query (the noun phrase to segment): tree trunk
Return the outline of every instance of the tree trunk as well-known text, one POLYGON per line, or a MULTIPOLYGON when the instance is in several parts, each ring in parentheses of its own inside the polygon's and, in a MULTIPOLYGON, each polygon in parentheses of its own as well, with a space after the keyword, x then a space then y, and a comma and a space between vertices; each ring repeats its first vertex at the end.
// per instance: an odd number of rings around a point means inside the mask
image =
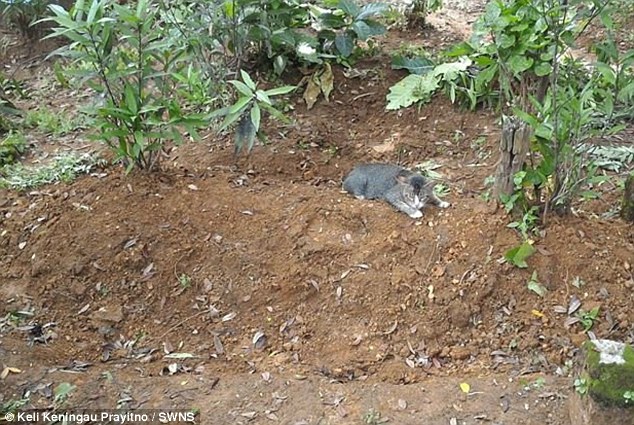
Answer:
POLYGON ((634 172, 626 179, 624 193, 622 203, 621 213, 621 217, 625 220, 631 223, 634 223, 634 172))
POLYGON ((500 159, 497 167, 493 192, 495 198, 498 199, 500 195, 511 195, 514 190, 514 177, 517 172, 522 170, 530 145, 530 139, 532 132, 529 126, 518 118, 513 116, 503 116, 502 134, 500 145, 500 159))

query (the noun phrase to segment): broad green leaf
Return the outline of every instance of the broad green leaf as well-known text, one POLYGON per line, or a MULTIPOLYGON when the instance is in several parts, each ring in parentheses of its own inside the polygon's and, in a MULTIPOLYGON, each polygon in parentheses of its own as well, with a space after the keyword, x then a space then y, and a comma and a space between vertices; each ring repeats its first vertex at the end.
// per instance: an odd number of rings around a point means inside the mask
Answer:
POLYGON ((393 69, 406 69, 413 74, 422 75, 427 73, 434 68, 434 63, 430 59, 423 57, 419 57, 409 58, 398 54, 392 57, 391 65, 393 69))
POLYGON ((136 94, 133 87, 126 84, 124 93, 125 97, 125 103, 126 107, 131 114, 136 115, 138 112, 138 105, 137 101, 136 94))
POLYGON ((527 70, 532 66, 534 62, 532 58, 528 58, 524 56, 518 55, 514 55, 508 60, 508 65, 513 73, 517 75, 527 70))
POLYGON ((263 103, 259 105, 261 108, 265 110, 274 117, 284 123, 290 123, 290 119, 284 115, 284 114, 273 107, 272 106, 265 103, 263 103))
POLYGON ((293 91, 298 87, 294 86, 282 86, 272 89, 271 89, 264 91, 265 94, 269 96, 273 96, 285 94, 289 93, 293 91))
POLYGON ((338 7, 348 15, 353 17, 354 18, 355 18, 360 14, 361 10, 355 3, 353 0, 339 0, 338 7))
POLYGON ((535 69, 535 74, 540 77, 548 75, 552 72, 552 68, 553 69, 551 64, 547 62, 542 62, 536 66, 535 69))
POLYGON ((322 26, 327 29, 337 29, 341 28, 346 25, 344 18, 341 16, 330 13, 324 13, 319 16, 319 20, 322 26))
POLYGON ((527 241, 526 241, 518 246, 513 248, 506 252, 504 256, 509 262, 517 267, 522 268, 527 268, 528 266, 525 260, 535 253, 535 248, 527 241))
POLYGON ((245 107, 252 99, 248 97, 240 97, 236 103, 230 107, 229 111, 227 112, 230 114, 234 114, 240 111, 245 108, 245 107))
POLYGON ((243 113, 244 109, 240 110, 235 113, 229 114, 225 117, 225 119, 218 129, 218 133, 219 132, 224 130, 233 124, 239 119, 240 119, 242 113, 243 113))
POLYGON ((223 5, 224 9, 224 12, 227 17, 232 18, 235 16, 234 7, 235 0, 226 0, 223 5))
POLYGON ((258 101, 269 105, 272 105, 272 101, 270 99, 268 95, 265 91, 261 90, 257 90, 255 94, 258 101))
POLYGON ((102 4, 100 0, 93 0, 87 16, 86 19, 86 23, 90 25, 91 23, 92 25, 95 20, 95 18, 97 13, 102 6, 102 4))
POLYGON ((363 20, 371 17, 375 17, 384 15, 389 9, 388 4, 384 3, 369 3, 364 5, 361 9, 359 13, 356 17, 356 20, 363 20))
POLYGON ((253 125, 256 133, 259 131, 260 126, 261 112, 259 107, 257 103, 255 103, 251 109, 250 112, 250 118, 253 125))
POLYGON ((542 297, 547 293, 547 289, 542 285, 540 283, 538 280, 536 271, 533 271, 531 278, 529 281, 527 286, 529 290, 530 290, 534 292, 541 297, 542 297))
POLYGON ((344 58, 348 58, 352 54, 354 47, 354 41, 352 37, 348 31, 336 35, 335 40, 335 45, 340 54, 344 58))
POLYGON ((596 64, 596 68, 606 81, 610 83, 611 84, 615 84, 616 80, 616 74, 613 68, 608 65, 608 64, 601 62, 600 62, 596 64))
POLYGON ((455 45, 450 48, 445 54, 449 57, 460 57, 472 54, 475 50, 471 44, 467 42, 462 42, 455 45))
POLYGON ((241 69, 240 71, 242 78, 244 82, 252 91, 256 91, 256 85, 247 72, 241 69))
POLYGON ((137 6, 136 8, 136 12, 135 16, 139 19, 144 19, 146 14, 148 10, 148 0, 138 0, 137 6))
POLYGON ((360 40, 364 41, 368 39, 370 36, 370 27, 363 21, 356 21, 352 24, 352 28, 360 40))
POLYGON ((431 73, 422 76, 413 74, 408 76, 390 88, 390 92, 386 97, 388 103, 386 107, 387 110, 395 110, 407 107, 419 101, 428 101, 434 93, 439 87, 439 80, 431 73))
POLYGON ((240 81, 236 80, 230 80, 229 83, 231 83, 239 92, 245 96, 250 97, 250 98, 254 96, 254 93, 247 85, 240 81))
POLYGON ((443 80, 448 81, 452 81, 456 79, 460 74, 467 70, 467 69, 472 63, 470 59, 466 57, 462 57, 459 61, 455 62, 443 63, 438 65, 434 68, 432 73, 436 76, 441 76, 443 80))
POLYGON ((516 40, 515 36, 511 34, 506 34, 504 33, 496 40, 500 47, 504 49, 507 49, 515 44, 516 40))

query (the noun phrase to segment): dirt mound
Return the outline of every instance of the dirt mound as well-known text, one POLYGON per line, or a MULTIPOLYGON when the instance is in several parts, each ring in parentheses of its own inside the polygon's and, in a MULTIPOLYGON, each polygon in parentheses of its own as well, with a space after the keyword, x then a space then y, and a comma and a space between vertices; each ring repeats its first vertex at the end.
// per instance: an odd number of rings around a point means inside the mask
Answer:
MULTIPOLYGON (((128 396, 127 384, 155 392, 145 400, 152 405, 178 405, 164 398, 178 382, 156 376, 181 372, 211 392, 220 378, 221 400, 214 404, 202 395, 191 398, 212 412, 230 408, 235 422, 255 402, 249 398, 229 400, 234 391, 261 391, 246 373, 269 371, 311 382, 310 394, 296 403, 312 403, 316 388, 353 380, 363 394, 355 420, 373 397, 363 381, 380 384, 384 395, 401 407, 390 384, 428 382, 430 375, 465 377, 501 372, 516 376, 533 372, 562 373, 586 333, 563 311, 576 296, 582 311, 600 310, 591 330, 600 337, 634 339, 631 307, 634 302, 634 232, 631 226, 605 215, 618 203, 618 191, 605 191, 599 201, 575 205, 575 216, 551 219, 536 243, 537 253, 528 260, 530 268, 522 270, 500 261, 506 251, 520 242, 516 232, 506 227, 510 217, 487 201, 484 179, 494 171, 498 134, 494 113, 460 111, 441 97, 420 109, 386 113, 384 93, 405 74, 391 70, 386 57, 362 62, 358 78, 348 78, 337 68, 332 103, 320 102, 309 112, 300 101, 294 104, 296 127, 266 125, 270 143, 257 149, 250 159, 233 160, 230 141, 209 133, 201 143, 174 148, 162 174, 124 174, 113 166, 68 185, 55 185, 22 195, 0 190, 0 311, 5 317, 0 352, 10 365, 31 371, 31 383, 10 377, 11 392, 0 393, 0 402, 22 394, 48 368, 91 361, 100 374, 117 369, 119 391, 100 382, 99 375, 79 375, 74 381, 95 398, 108 397, 108 407, 128 396), (359 161, 391 161, 413 166, 430 159, 439 165, 452 207, 444 211, 430 207, 418 222, 380 202, 359 201, 341 192, 341 177, 359 161), (548 293, 542 297, 530 291, 527 285, 533 271, 548 293), (31 312, 19 325, 45 325, 34 329, 11 326, 12 313, 31 312), (162 357, 173 351, 190 355, 174 361, 162 357), (178 363, 176 370, 166 368, 169 361, 178 363)), ((563 423, 548 418, 549 405, 537 399, 543 413, 534 423, 563 423)), ((440 409, 432 417, 449 418, 453 412, 440 409)), ((447 404, 442 395, 434 400, 447 404)))

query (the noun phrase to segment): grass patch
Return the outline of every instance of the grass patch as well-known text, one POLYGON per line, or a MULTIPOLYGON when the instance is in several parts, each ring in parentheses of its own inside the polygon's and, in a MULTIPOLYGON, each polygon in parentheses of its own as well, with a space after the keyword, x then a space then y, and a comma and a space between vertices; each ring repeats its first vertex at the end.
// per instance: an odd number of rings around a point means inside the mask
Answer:
POLYGON ((10 131, 0 142, 0 167, 14 163, 20 155, 24 153, 26 149, 26 140, 23 134, 19 132, 14 132, 10 131))
POLYGON ((65 153, 54 157, 49 163, 41 165, 30 165, 16 164, 4 166, 0 171, 0 187, 3 187, 16 190, 24 190, 47 184, 62 182, 67 183, 72 181, 80 175, 89 173, 98 162, 97 158, 89 154, 65 153))

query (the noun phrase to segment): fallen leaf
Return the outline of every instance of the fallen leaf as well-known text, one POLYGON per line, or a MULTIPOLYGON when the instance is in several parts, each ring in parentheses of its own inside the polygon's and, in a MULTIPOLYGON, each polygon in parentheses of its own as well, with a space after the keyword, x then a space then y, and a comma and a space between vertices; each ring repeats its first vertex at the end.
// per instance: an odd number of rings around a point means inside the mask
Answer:
POLYGON ((569 305, 567 310, 567 314, 570 315, 576 312, 581 306, 581 302, 577 296, 573 295, 570 300, 569 305))
POLYGON ((545 316, 541 311, 534 309, 530 311, 532 312, 531 313, 537 317, 541 318, 545 316))
POLYGON ((321 73, 319 77, 319 84, 321 88, 321 92, 322 92, 326 101, 329 102, 329 96, 333 89, 334 85, 334 78, 331 67, 330 63, 325 62, 321 73))
POLYGON ((313 107, 316 102, 318 97, 321 92, 321 89, 319 85, 319 81, 316 75, 314 73, 308 81, 307 86, 304 92, 303 97, 307 105, 307 109, 309 110, 313 107))
POLYGON ((90 303, 87 304, 79 310, 77 314, 79 315, 85 313, 90 307, 90 303))
POLYGON ((266 338, 265 334, 261 331, 257 331, 254 336, 252 340, 253 344, 256 349, 261 349, 265 347, 266 345, 266 338))
POLYGON ((464 393, 468 394, 470 391, 470 385, 467 383, 462 383, 460 384, 460 388, 464 393))
POLYGON ((223 322, 230 321, 236 317, 237 315, 237 313, 233 312, 231 312, 222 317, 221 321, 223 322))
POLYGON ((164 358, 169 359, 183 359, 193 358, 197 357, 190 353, 169 353, 164 356, 164 358))
POLYGON ((20 369, 11 367, 5 367, 0 374, 0 379, 4 379, 11 373, 13 373, 18 374, 23 372, 20 369))
POLYGON ((380 144, 372 147, 373 150, 378 153, 386 153, 394 151, 396 147, 393 141, 387 141, 385 142, 380 144))
POLYGON ((383 333, 384 335, 388 335, 393 333, 397 328, 398 324, 398 321, 395 321, 393 325, 387 330, 384 332, 383 333))

